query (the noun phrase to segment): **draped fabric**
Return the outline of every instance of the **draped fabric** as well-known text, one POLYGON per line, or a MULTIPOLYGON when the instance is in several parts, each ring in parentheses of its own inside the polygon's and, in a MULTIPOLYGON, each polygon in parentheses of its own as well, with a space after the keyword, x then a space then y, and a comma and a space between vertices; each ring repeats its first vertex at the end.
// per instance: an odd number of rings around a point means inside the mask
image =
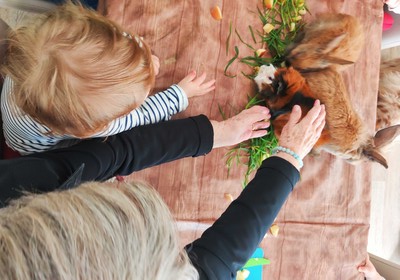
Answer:
MULTIPOLYGON (((238 45, 240 56, 252 55, 252 51, 243 44, 234 33, 235 28, 245 42, 252 42, 248 26, 261 31, 262 27, 255 10, 259 0, 236 1, 218 0, 164 0, 152 1, 106 0, 107 16, 121 24, 128 31, 142 36, 160 59, 161 69, 156 81, 156 89, 163 89, 181 80, 190 69, 194 69, 199 73, 206 71, 209 78, 216 78, 216 90, 204 96, 190 99, 188 109, 176 117, 196 115, 202 113, 216 120, 223 120, 220 109, 228 116, 236 114, 247 102, 247 96, 255 90, 253 83, 242 75, 241 70, 248 74, 252 69, 234 62, 228 74, 237 75, 234 79, 226 77, 223 72, 228 60, 234 56, 233 46, 238 45), (218 22, 212 18, 209 11, 216 3, 222 8, 223 20, 218 22), (228 50, 226 43, 231 22, 233 32, 228 50)), ((278 215, 276 222, 280 228, 279 236, 268 235, 261 244, 271 264, 264 268, 264 279, 364 279, 355 268, 365 260, 368 236, 370 208, 371 163, 364 163, 354 166, 323 152, 319 157, 307 156, 301 175, 301 180, 278 215)), ((160 192, 177 220, 184 245, 195 238, 217 218, 229 204, 226 193, 236 197, 242 189, 244 166, 233 166, 229 173, 225 163, 227 149, 216 149, 204 157, 184 159, 130 175, 130 180, 138 179, 148 181, 160 192)), ((374 130, 379 71, 382 16, 382 0, 341 0, 337 1, 319 0, 307 0, 307 4, 311 14, 306 16, 309 21, 321 12, 348 13, 360 19, 364 28, 366 43, 357 63, 342 73, 353 104, 372 134, 374 130)))

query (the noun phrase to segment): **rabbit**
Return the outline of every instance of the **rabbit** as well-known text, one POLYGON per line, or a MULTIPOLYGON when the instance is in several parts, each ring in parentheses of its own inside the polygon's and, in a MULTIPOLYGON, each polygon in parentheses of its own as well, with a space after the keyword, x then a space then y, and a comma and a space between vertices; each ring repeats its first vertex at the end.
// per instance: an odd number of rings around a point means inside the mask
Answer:
POLYGON ((375 144, 383 145, 388 141, 384 138, 390 135, 390 131, 379 133, 375 136, 369 135, 361 120, 351 105, 348 94, 341 76, 337 71, 331 68, 327 68, 316 72, 304 73, 300 73, 292 67, 284 67, 276 70, 272 84, 263 84, 259 94, 264 97, 267 105, 271 112, 271 121, 275 134, 278 140, 283 127, 287 123, 292 107, 297 103, 302 109, 303 117, 311 108, 315 100, 319 99, 326 109, 326 125, 319 139, 314 147, 314 151, 324 150, 327 152, 354 163, 363 159, 366 159, 377 162, 387 168, 387 161, 379 152, 380 147, 375 144))
POLYGON ((344 14, 320 14, 316 20, 306 24, 296 37, 291 45, 289 45, 286 51, 285 59, 288 66, 292 66, 296 69, 302 72, 313 71, 330 67, 334 68, 340 71, 352 64, 357 60, 363 47, 364 37, 362 26, 356 18, 350 15, 344 14))

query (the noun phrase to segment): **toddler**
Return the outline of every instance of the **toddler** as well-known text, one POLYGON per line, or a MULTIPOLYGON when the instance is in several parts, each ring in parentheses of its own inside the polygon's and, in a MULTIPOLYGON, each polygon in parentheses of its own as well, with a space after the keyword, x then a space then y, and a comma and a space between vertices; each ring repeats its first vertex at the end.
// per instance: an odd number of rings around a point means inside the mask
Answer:
POLYGON ((101 137, 117 134, 136 126, 153 123, 170 119, 173 115, 186 109, 188 102, 187 98, 207 93, 214 89, 215 80, 205 82, 205 74, 198 77, 193 70, 183 80, 160 93, 147 97, 154 84, 155 76, 159 70, 159 58, 152 56, 149 46, 138 36, 132 36, 124 31, 116 24, 92 10, 85 9, 80 5, 69 2, 41 18, 31 25, 17 29, 10 36, 9 56, 1 72, 5 75, 1 101, 1 107, 5 140, 8 145, 22 154, 44 151, 57 146, 73 143, 65 140, 101 137))

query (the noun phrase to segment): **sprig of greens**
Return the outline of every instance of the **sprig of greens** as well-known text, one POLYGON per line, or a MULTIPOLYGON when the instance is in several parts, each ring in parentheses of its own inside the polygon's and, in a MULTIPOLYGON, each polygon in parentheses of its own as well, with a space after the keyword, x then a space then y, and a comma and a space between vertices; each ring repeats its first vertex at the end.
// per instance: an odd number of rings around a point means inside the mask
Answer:
MULTIPOLYGON (((306 6, 304 0, 263 0, 262 8, 257 7, 257 14, 262 24, 262 31, 255 30, 250 25, 248 28, 254 44, 260 44, 261 48, 256 48, 251 44, 244 41, 235 28, 235 33, 241 43, 248 47, 254 53, 244 57, 240 57, 239 48, 234 46, 235 53, 234 57, 229 60, 224 70, 224 74, 229 77, 236 77, 236 75, 228 75, 228 68, 236 61, 252 67, 252 73, 248 74, 241 72, 246 77, 253 80, 256 75, 260 66, 272 63, 274 66, 279 67, 284 61, 285 52, 290 43, 293 41, 299 31, 304 25, 302 17, 308 11, 306 6), (261 54, 267 50, 271 57, 265 57, 261 54)), ((277 146, 278 142, 271 128, 266 136, 241 143, 229 151, 226 155, 227 158, 226 163, 228 167, 228 175, 233 163, 247 165, 247 170, 245 174, 244 185, 245 187, 249 180, 249 176, 258 169, 264 159, 270 156, 273 148, 277 146)), ((264 100, 255 93, 249 100, 245 108, 249 108, 257 104, 261 105, 265 105, 264 100)), ((232 23, 230 23, 229 33, 226 42, 226 50, 228 53, 232 30, 232 23)))

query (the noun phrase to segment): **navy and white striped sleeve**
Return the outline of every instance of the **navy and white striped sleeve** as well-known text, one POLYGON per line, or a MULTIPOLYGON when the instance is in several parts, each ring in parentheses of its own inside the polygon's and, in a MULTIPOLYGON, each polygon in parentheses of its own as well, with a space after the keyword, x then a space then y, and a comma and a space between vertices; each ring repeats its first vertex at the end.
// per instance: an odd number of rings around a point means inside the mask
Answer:
POLYGON ((125 131, 137 126, 158 123, 158 122, 170 120, 172 116, 186 109, 188 105, 188 98, 182 88, 177 85, 173 85, 166 90, 165 90, 147 98, 141 106, 130 112, 130 113, 111 122, 107 129, 104 131, 93 136, 99 137, 113 135, 125 131))
POLYGON ((3 134, 6 142, 9 147, 17 151, 21 154, 30 154, 36 152, 41 152, 50 149, 67 137, 59 136, 52 136, 49 134, 50 130, 46 127, 37 122, 29 116, 23 113, 14 103, 11 97, 13 86, 13 82, 8 75, 4 80, 1 97, 1 112, 3 124, 3 134))

